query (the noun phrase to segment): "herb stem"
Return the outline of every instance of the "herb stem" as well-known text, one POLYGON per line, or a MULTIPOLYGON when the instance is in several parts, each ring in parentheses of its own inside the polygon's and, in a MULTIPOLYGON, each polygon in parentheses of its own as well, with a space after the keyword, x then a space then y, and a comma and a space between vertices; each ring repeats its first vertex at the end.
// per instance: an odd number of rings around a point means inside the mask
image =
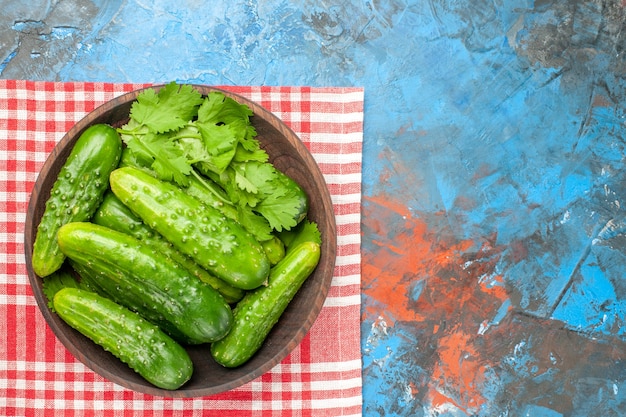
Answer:
POLYGON ((200 184, 210 192, 220 201, 230 206, 234 206, 234 204, 223 196, 207 181, 198 173, 197 173, 195 169, 192 169, 191 172, 194 177, 198 180, 200 184))
POLYGON ((152 148, 148 146, 141 140, 136 136, 135 135, 134 140, 135 144, 139 144, 144 151, 151 156, 154 160, 158 159, 158 155, 152 150, 152 148))
POLYGON ((183 139, 189 138, 190 139, 202 139, 202 137, 199 133, 197 134, 191 134, 187 132, 184 132, 186 133, 171 136, 169 139, 173 141, 177 141, 183 139))

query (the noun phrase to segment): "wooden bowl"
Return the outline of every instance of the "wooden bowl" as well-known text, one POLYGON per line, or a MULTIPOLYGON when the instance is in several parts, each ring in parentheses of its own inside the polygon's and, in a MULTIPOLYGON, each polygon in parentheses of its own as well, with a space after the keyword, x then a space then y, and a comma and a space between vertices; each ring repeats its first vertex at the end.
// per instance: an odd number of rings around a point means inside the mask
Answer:
MULTIPOLYGON (((252 121, 258 133, 257 137, 277 168, 291 177, 305 189, 310 199, 309 218, 317 223, 323 239, 320 261, 315 271, 303 285, 269 335, 261 349, 245 365, 232 369, 224 368, 212 360, 208 345, 191 346, 187 348, 194 363, 194 373, 192 379, 178 390, 170 391, 157 388, 146 381, 126 365, 67 325, 49 309, 46 296, 42 293, 42 279, 32 271, 32 251, 37 228, 53 183, 78 137, 88 126, 98 123, 107 123, 117 127, 127 122, 131 104, 142 90, 133 91, 120 96, 95 109, 70 129, 56 146, 44 164, 36 182, 30 199, 25 226, 25 255, 29 278, 37 303, 50 327, 58 338, 72 354, 92 370, 105 378, 131 390, 158 396, 171 397, 195 397, 211 395, 230 390, 246 383, 260 376, 282 361, 301 341, 310 329, 321 309, 332 280, 336 254, 336 226, 331 198, 321 171, 308 150, 291 129, 270 112, 258 104, 231 92, 206 86, 194 85, 204 96, 212 91, 219 91, 250 107, 254 113, 252 121)), ((156 91, 163 86, 154 86, 156 91)))

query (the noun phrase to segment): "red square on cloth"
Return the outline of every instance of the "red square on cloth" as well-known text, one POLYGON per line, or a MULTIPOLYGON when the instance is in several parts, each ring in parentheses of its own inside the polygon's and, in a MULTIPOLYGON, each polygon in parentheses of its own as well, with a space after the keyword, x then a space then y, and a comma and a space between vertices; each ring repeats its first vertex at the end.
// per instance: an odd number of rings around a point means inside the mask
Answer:
POLYGON ((257 102, 278 116, 298 134, 320 166, 331 192, 337 223, 337 259, 332 285, 319 317, 300 345, 281 363, 254 381, 231 391, 209 397, 182 399, 154 397, 125 389, 97 375, 72 356, 52 333, 39 310, 29 284, 24 257, 23 234, 28 201, 39 171, 52 149, 68 130, 87 113, 110 99, 146 85, 85 82, 45 82, 17 80, 0 80, 0 253, 4 260, 0 267, 0 416, 173 416, 357 416, 361 416, 360 291, 360 218, 364 89, 353 87, 344 88, 284 87, 222 87, 257 102))

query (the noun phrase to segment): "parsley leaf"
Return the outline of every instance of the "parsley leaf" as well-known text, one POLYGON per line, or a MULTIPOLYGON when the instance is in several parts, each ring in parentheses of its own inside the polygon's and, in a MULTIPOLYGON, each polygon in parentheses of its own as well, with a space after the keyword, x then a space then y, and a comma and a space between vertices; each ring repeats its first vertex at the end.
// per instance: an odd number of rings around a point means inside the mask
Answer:
POLYGON ((88 286, 77 280, 74 277, 67 269, 61 269, 43 279, 42 288, 43 293, 45 294, 48 300, 48 307, 54 312, 53 299, 55 294, 60 290, 67 287, 89 290, 88 286))
MULTIPOLYGON (((263 163, 256 161, 250 161, 246 162, 234 162, 230 165, 240 177, 244 177, 249 187, 240 187, 253 194, 258 194, 267 187, 268 182, 270 182, 275 174, 275 169, 270 163, 263 163)), ((279 191, 277 190, 273 190, 270 192, 279 191)))
POLYGON ((198 110, 198 121, 205 123, 222 123, 227 124, 243 120, 248 124, 249 118, 253 113, 249 107, 239 103, 235 100, 226 96, 221 92, 214 91, 209 93, 198 110))
POLYGON ((157 94, 154 89, 150 88, 139 94, 136 101, 132 104, 131 108, 130 117, 135 120, 138 124, 146 126, 153 132, 160 133, 171 131, 181 128, 191 119, 196 115, 198 106, 203 102, 203 98, 200 93, 190 85, 183 85, 179 86, 174 81, 162 87, 157 94))
POLYGON ((237 219, 244 228, 252 233, 259 242, 267 241, 273 238, 272 229, 268 221, 263 217, 255 213, 250 207, 240 206, 238 211, 238 215, 237 219))
POLYGON ((169 146, 164 146, 159 149, 152 167, 156 171, 160 178, 170 181, 172 181, 184 187, 188 185, 189 181, 188 176, 193 169, 187 162, 186 157, 178 152, 176 148, 169 146))
POLYGON ((250 120, 254 113, 249 107, 218 91, 211 92, 205 97, 190 85, 181 85, 171 82, 157 92, 150 88, 143 91, 131 107, 129 122, 118 131, 135 161, 140 161, 152 170, 158 178, 175 183, 182 187, 188 187, 191 175, 212 180, 224 193, 232 205, 237 208, 237 220, 261 241, 271 238, 272 231, 283 231, 294 227, 302 217, 302 200, 293 188, 298 186, 284 181, 284 175, 269 162, 269 156, 256 138, 257 132, 250 120))
POLYGON ((147 132, 140 139, 130 140, 127 143, 129 150, 134 153, 135 157, 151 161, 150 167, 156 172, 159 178, 169 181, 173 181, 182 186, 188 186, 188 176, 191 172, 192 168, 188 163, 184 153, 178 145, 168 140, 168 136, 147 132))
POLYGON ((269 157, 267 153, 258 146, 256 148, 252 147, 249 149, 244 148, 244 146, 240 144, 236 151, 232 161, 241 162, 252 161, 265 162, 269 162, 269 157))
POLYGON ((272 228, 278 231, 285 229, 289 229, 297 225, 296 216, 300 206, 300 201, 294 193, 273 193, 267 195, 254 209, 266 218, 272 228))
POLYGON ((308 219, 305 219, 292 229, 278 233, 278 237, 284 242, 288 250, 295 247, 302 242, 311 241, 321 245, 321 235, 317 223, 308 219))
POLYGON ((221 125, 201 123, 196 123, 209 158, 203 161, 211 165, 211 170, 217 173, 223 172, 229 165, 235 155, 238 139, 232 125, 227 124, 221 125))

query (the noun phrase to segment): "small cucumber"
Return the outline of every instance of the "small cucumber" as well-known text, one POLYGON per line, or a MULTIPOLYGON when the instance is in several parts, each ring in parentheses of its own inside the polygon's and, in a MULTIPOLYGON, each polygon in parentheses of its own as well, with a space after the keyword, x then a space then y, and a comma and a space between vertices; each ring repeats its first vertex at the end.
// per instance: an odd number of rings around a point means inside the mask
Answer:
POLYGON ((269 273, 270 263, 262 247, 254 237, 235 221, 226 217, 215 208, 203 204, 195 198, 188 195, 178 187, 170 183, 159 180, 136 168, 130 167, 122 167, 113 171, 110 176, 111 189, 116 196, 148 225, 173 244, 176 249, 189 256, 205 269, 235 287, 245 290, 254 289, 266 283, 269 273))
POLYGON ((208 343, 219 339, 229 332, 232 322, 232 312, 230 307, 219 293, 190 274, 177 263, 163 256, 151 247, 128 235, 96 224, 85 222, 74 222, 60 227, 57 237, 62 251, 73 261, 95 272, 89 281, 102 290, 113 300, 151 320, 182 342, 192 344, 208 343))
POLYGON ((75 288, 63 288, 54 294, 53 303, 55 312, 69 325, 128 365, 150 383, 162 389, 173 390, 180 388, 191 378, 193 371, 193 363, 185 349, 156 326, 135 313, 112 301, 95 293, 75 288))
POLYGON ((122 144, 119 134, 110 125, 98 124, 87 128, 77 140, 52 187, 43 215, 39 224, 33 248, 32 263, 34 272, 41 277, 49 275, 59 269, 64 261, 65 257, 58 247, 56 236, 59 228, 64 224, 74 221, 88 221, 100 203, 102 196, 109 185, 109 173, 117 167, 121 156, 122 144))
POLYGON ((262 345, 267 336, 299 289, 314 270, 320 260, 320 245, 315 242, 306 241, 288 251, 285 256, 271 271, 268 285, 247 293, 237 305, 233 311, 234 319, 232 328, 227 336, 211 345, 211 353, 215 361, 225 367, 236 367, 242 365, 251 358, 262 345))
POLYGON ((153 230, 138 217, 110 191, 105 194, 104 199, 92 218, 92 222, 127 234, 153 247, 163 255, 177 262, 200 280, 208 284, 219 292, 230 305, 242 299, 244 291, 228 284, 224 281, 212 275, 197 264, 194 260, 178 251, 158 233, 153 230))
POLYGON ((272 266, 276 265, 285 255, 285 245, 277 236, 273 236, 272 238, 268 240, 261 243, 267 256, 272 266))

